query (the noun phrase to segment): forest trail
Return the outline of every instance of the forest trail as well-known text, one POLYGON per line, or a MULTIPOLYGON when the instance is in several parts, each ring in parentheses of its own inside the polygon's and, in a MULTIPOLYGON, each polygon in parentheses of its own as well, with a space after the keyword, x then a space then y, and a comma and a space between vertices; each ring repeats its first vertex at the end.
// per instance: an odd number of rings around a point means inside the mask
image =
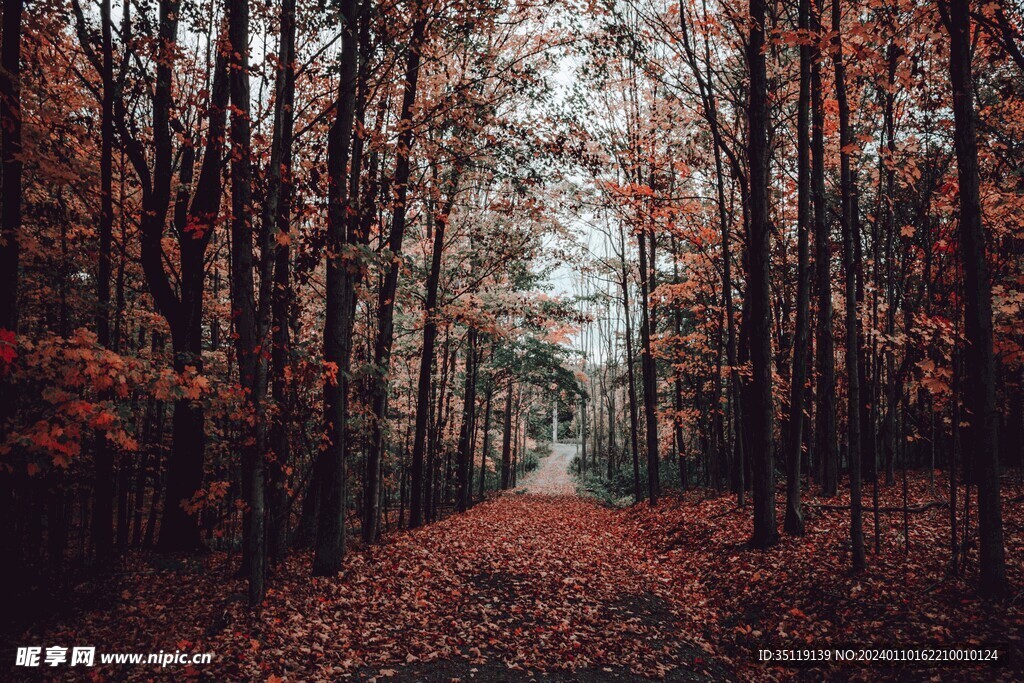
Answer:
POLYGON ((560 496, 575 494, 575 485, 569 470, 573 459, 578 453, 580 447, 576 444, 557 443, 551 445, 552 453, 541 460, 537 469, 525 478, 521 483, 519 488, 525 492, 531 494, 560 496))
MULTIPOLYGON (((296 555, 280 568, 262 609, 251 613, 238 598, 245 584, 233 576, 233 563, 213 557, 203 570, 191 574, 188 593, 182 593, 180 573, 141 571, 128 579, 115 608, 96 611, 77 621, 75 636, 80 642, 102 642, 110 651, 154 651, 182 646, 217 653, 213 663, 201 672, 218 680, 247 680, 470 681, 635 681, 649 678, 676 681, 728 680, 732 668, 711 654, 693 607, 706 602, 701 581, 662 562, 644 530, 625 513, 573 495, 568 468, 577 447, 561 444, 524 485, 531 493, 515 490, 419 529, 390 536, 381 546, 350 552, 337 579, 308 579, 308 557, 296 555), (134 628, 123 628, 125 618, 136 619, 134 628)), ((129 677, 153 672, 139 666, 129 677)))
MULTIPOLYGON (((694 621, 688 610, 698 584, 659 564, 655 554, 635 526, 625 522, 621 513, 576 496, 568 469, 577 447, 560 443, 521 488, 419 531, 396 538, 384 562, 404 581, 412 579, 404 564, 411 554, 430 585, 419 587, 423 598, 412 612, 385 606, 373 626, 398 636, 399 646, 411 649, 403 664, 363 668, 361 675, 401 681, 620 681, 650 678, 679 681, 728 679, 728 671, 691 640, 694 621)), ((413 587, 404 585, 396 595, 410 595, 413 587)))

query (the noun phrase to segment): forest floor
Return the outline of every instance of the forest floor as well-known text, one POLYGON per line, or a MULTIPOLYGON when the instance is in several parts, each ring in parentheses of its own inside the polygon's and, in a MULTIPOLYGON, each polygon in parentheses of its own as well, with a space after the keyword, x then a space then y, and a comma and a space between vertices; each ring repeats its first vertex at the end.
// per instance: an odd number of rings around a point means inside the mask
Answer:
MULTIPOLYGON (((330 580, 308 578, 309 555, 298 554, 276 569, 264 608, 254 613, 244 606, 245 585, 232 574, 237 560, 217 553, 176 562, 156 555, 131 555, 120 573, 103 584, 82 586, 94 599, 21 635, 17 645, 94 645, 99 652, 212 652, 213 664, 160 668, 146 665, 92 668, 93 680, 149 679, 240 681, 473 681, 768 680, 833 678, 843 680, 1022 680, 1023 613, 1020 598, 995 608, 976 600, 967 578, 945 578, 947 510, 936 507, 912 515, 910 555, 903 553, 902 515, 884 515, 880 554, 870 553, 873 540, 870 507, 865 512, 870 569, 858 576, 848 574, 847 512, 809 508, 807 537, 785 538, 769 552, 748 550, 749 510, 738 510, 732 497, 698 492, 620 511, 574 496, 567 469, 575 447, 558 445, 518 490, 415 531, 395 533, 380 546, 351 552, 340 575, 330 580), (758 649, 887 646, 966 646, 999 645, 1000 659, 996 665, 939 664, 905 670, 860 665, 789 669, 757 663, 758 649)), ((1013 584, 1023 588, 1020 489, 1007 486, 1007 552, 1013 584)), ((912 503, 927 499, 927 481, 913 479, 910 494, 912 503)), ((900 500, 900 486, 884 489, 883 506, 900 500)), ((53 671, 55 681, 83 671, 64 667, 53 671)))

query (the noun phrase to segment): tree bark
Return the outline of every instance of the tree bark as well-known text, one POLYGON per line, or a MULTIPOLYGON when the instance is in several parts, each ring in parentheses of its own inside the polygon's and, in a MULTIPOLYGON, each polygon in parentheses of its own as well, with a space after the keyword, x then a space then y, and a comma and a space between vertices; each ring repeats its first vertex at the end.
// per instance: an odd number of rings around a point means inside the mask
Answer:
POLYGON ((483 436, 479 490, 479 498, 481 502, 485 499, 486 487, 487 461, 490 447, 492 404, 494 389, 491 385, 486 392, 486 396, 483 427, 483 436))
POLYGON ((841 4, 839 0, 832 0, 833 57, 835 72, 835 83, 839 112, 840 142, 841 225, 843 237, 843 260, 845 275, 846 335, 846 356, 848 407, 848 440, 851 511, 850 527, 853 571, 862 571, 866 564, 863 534, 861 477, 861 414, 858 317, 856 271, 857 273, 854 216, 854 193, 849 146, 854 144, 849 120, 850 112, 847 99, 841 25, 841 4))
MULTIPOLYGON (((809 122, 810 88, 810 45, 805 42, 800 45, 800 74, 797 131, 798 165, 798 267, 798 274, 795 329, 793 348, 790 396, 789 435, 787 458, 787 504, 783 530, 792 535, 801 535, 805 532, 801 500, 801 454, 803 441, 804 403, 807 363, 807 356, 810 285, 808 233, 810 229, 810 145, 809 122)), ((810 0, 799 0, 798 29, 806 32, 809 28, 810 0)))
POLYGON ((623 294, 623 306, 624 314, 628 394, 634 490, 634 502, 639 503, 643 497, 639 466, 639 425, 635 375, 635 363, 633 347, 631 317, 629 294, 629 282, 623 226, 620 224, 619 230, 621 255, 621 283, 623 294))
POLYGON ((638 235, 641 294, 641 334, 642 354, 641 365, 644 395, 644 406, 647 459, 648 497, 651 506, 655 506, 660 494, 659 469, 659 447, 657 429, 657 369, 652 347, 653 325, 651 310, 652 279, 650 272, 655 268, 653 252, 648 259, 647 234, 641 231, 638 235))
MULTIPOLYGON (((818 374, 816 389, 815 422, 815 450, 821 466, 822 494, 829 497, 837 495, 839 462, 836 429, 835 363, 833 329, 833 315, 831 281, 831 244, 825 218, 826 210, 824 156, 824 109, 820 68, 821 50, 814 46, 811 61, 812 155, 811 166, 811 187, 814 226, 817 310, 816 362, 818 374)), ((814 8, 810 14, 811 31, 816 35, 821 31, 820 8, 814 8)))
POLYGON ((964 281, 965 385, 964 402, 969 421, 970 437, 965 455, 972 466, 978 489, 979 542, 980 560, 979 592, 984 596, 998 598, 1005 596, 1008 589, 1006 576, 1000 493, 998 445, 998 413, 995 394, 996 366, 994 353, 991 290, 980 199, 980 183, 978 166, 976 113, 974 108, 969 0, 949 0, 947 26, 950 36, 950 78, 953 90, 954 138, 957 159, 960 203, 959 240, 964 281))
POLYGON ((745 416, 750 423, 753 478, 754 527, 751 545, 757 548, 768 548, 778 541, 775 510, 773 414, 771 364, 770 249, 768 190, 769 154, 767 138, 768 119, 766 62, 764 53, 766 8, 764 0, 750 0, 751 27, 747 47, 747 55, 750 77, 748 161, 750 178, 750 215, 748 253, 750 310, 749 339, 752 367, 750 394, 751 411, 745 416))
POLYGON ((411 171, 410 156, 415 139, 412 123, 413 108, 416 100, 421 58, 420 52, 426 31, 426 17, 420 2, 415 2, 412 7, 413 23, 406 62, 403 97, 400 115, 396 165, 391 189, 394 197, 390 235, 388 247, 392 260, 380 289, 378 299, 378 332, 374 350, 374 362, 376 371, 369 390, 372 415, 367 456, 367 479, 365 487, 365 514, 364 525, 372 529, 377 526, 377 474, 384 451, 384 425, 391 352, 394 334, 393 324, 394 308, 406 221, 408 187, 411 171))
POLYGON ((252 199, 252 163, 248 43, 249 45, 249 0, 229 0, 227 7, 228 23, 231 114, 230 138, 231 144, 231 297, 239 380, 244 393, 251 430, 246 436, 242 451, 243 498, 246 504, 243 520, 243 567, 248 579, 248 599, 251 606, 260 604, 265 594, 266 543, 265 473, 267 364, 262 349, 266 337, 272 279, 271 221, 262 222, 259 238, 262 259, 260 290, 257 295, 254 273, 254 235, 252 199))
POLYGON ((345 553, 346 472, 349 375, 354 317, 354 271, 362 270, 345 247, 350 238, 346 233, 349 196, 347 172, 354 119, 357 81, 357 0, 343 0, 340 5, 343 36, 340 60, 340 74, 334 120, 328 136, 328 171, 329 181, 327 254, 326 317, 324 332, 324 359, 334 373, 324 384, 324 406, 325 438, 321 453, 320 506, 312 570, 313 576, 330 576, 338 573, 345 553))
MULTIPOLYGON (((99 239, 96 317, 97 341, 106 348, 112 348, 110 334, 110 292, 113 221, 113 140, 114 132, 113 109, 115 93, 110 0, 102 0, 100 4, 101 33, 100 77, 102 90, 101 103, 100 193, 99 239)), ((104 434, 97 432, 94 457, 96 482, 94 490, 93 521, 93 540, 97 557, 102 563, 113 555, 113 524, 114 464, 113 453, 104 434)))
POLYGON ((512 428, 513 422, 512 417, 513 395, 513 382, 510 377, 507 384, 504 411, 504 418, 502 448, 501 474, 500 483, 502 491, 507 490, 512 484, 512 428))
MULTIPOLYGON (((434 362, 437 327, 437 299, 446 229, 457 191, 459 172, 457 165, 452 171, 448 183, 448 196, 436 219, 430 268, 427 276, 422 349, 420 362, 412 457, 410 511, 410 529, 423 525, 424 462, 431 382, 431 371, 434 362)), ((435 438, 440 439, 440 433, 435 438)))
POLYGON ((276 93, 271 156, 268 168, 268 189, 262 219, 266 230, 276 230, 274 250, 274 285, 272 295, 271 397, 276 410, 270 428, 269 446, 274 458, 267 475, 267 551, 269 561, 282 559, 287 547, 289 496, 287 487, 290 456, 289 426, 290 422, 289 388, 286 376, 291 356, 289 314, 293 298, 290 269, 290 228, 292 191, 292 145, 294 121, 295 59, 295 0, 283 0, 280 15, 280 35, 275 89, 276 93))
POLYGON ((0 328, 15 333, 18 321, 19 241, 21 226, 22 177, 21 142, 21 57, 23 0, 3 0, 2 41, 0 48, 0 131, 0 218, 2 222, 0 229, 0 278, 0 328))
MULTIPOLYGON (((126 137, 123 112, 116 114, 127 152, 143 182, 142 263, 149 290, 171 330, 174 370, 181 377, 190 367, 197 375, 202 373, 203 294, 205 277, 205 255, 222 200, 223 147, 225 134, 225 114, 229 98, 229 81, 224 58, 216 59, 208 118, 206 145, 199 175, 190 205, 188 199, 189 182, 180 183, 174 221, 180 252, 180 297, 174 294, 164 267, 162 241, 170 196, 172 157, 169 115, 171 104, 171 56, 165 55, 159 60, 154 95, 154 158, 151 186, 147 181, 150 175, 146 161, 135 142, 126 137)), ((184 507, 200 487, 203 476, 205 437, 205 412, 201 402, 182 398, 175 401, 172 423, 172 451, 168 463, 165 496, 158 547, 167 552, 194 550, 202 546, 197 518, 184 507)), ((179 6, 176 2, 161 5, 161 34, 166 47, 175 41, 179 6)))
POLYGON ((477 330, 472 327, 467 331, 466 373, 463 397, 463 413, 458 446, 458 479, 457 510, 462 513, 469 507, 471 496, 471 478, 475 440, 477 368, 477 330))

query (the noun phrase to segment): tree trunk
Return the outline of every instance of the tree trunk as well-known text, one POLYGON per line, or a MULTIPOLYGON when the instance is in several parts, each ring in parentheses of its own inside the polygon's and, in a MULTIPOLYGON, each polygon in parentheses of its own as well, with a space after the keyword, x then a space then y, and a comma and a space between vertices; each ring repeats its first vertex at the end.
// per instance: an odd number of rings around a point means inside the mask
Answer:
MULTIPOLYGON (((198 376, 203 373, 202 344, 203 316, 204 258, 212 228, 212 222, 218 211, 221 197, 220 179, 223 132, 223 115, 228 99, 226 71, 221 64, 214 85, 214 109, 211 113, 211 133, 196 191, 188 217, 177 220, 181 255, 181 298, 168 320, 171 330, 174 370, 180 377, 190 371, 198 376), (185 224, 193 227, 202 237, 187 237, 183 236, 185 224)), ((197 518, 183 507, 200 488, 203 476, 205 437, 205 411, 202 402, 181 398, 175 401, 172 425, 172 451, 168 464, 167 489, 160 527, 159 549, 169 552, 195 550, 201 546, 197 518)))
POLYGON ((265 466, 266 437, 265 400, 267 380, 267 365, 262 349, 267 332, 273 261, 270 240, 272 225, 269 220, 262 223, 259 238, 262 259, 260 290, 257 295, 254 275, 251 138, 249 65, 249 0, 229 0, 227 7, 228 35, 231 47, 229 60, 230 76, 230 95, 232 107, 230 138, 232 216, 231 221, 231 289, 232 311, 235 327, 235 342, 240 384, 245 394, 247 412, 252 422, 252 430, 246 437, 242 455, 243 495, 246 505, 243 521, 243 566, 247 576, 249 605, 262 603, 265 592, 266 547, 265 466))
POLYGON ((651 310, 652 277, 650 273, 655 267, 653 251, 648 259, 647 234, 641 231, 638 235, 641 294, 641 334, 642 354, 641 365, 644 394, 644 409, 646 433, 648 496, 650 505, 656 505, 660 492, 660 486, 658 473, 659 459, 659 448, 657 430, 657 378, 656 361, 653 355, 652 338, 654 331, 651 310))
POLYGON ((280 40, 275 88, 276 93, 271 156, 268 168, 268 189, 262 218, 266 230, 271 230, 271 221, 276 234, 274 249, 274 285, 272 296, 271 398, 276 409, 270 428, 269 445, 274 458, 267 472, 267 555, 272 562, 283 558, 287 545, 289 499, 287 474, 290 460, 289 426, 290 422, 289 388, 286 376, 291 356, 291 343, 289 327, 289 313, 293 297, 290 270, 290 229, 292 190, 291 170, 294 115, 293 110, 295 83, 295 0, 283 0, 280 15, 280 40))
MULTIPOLYGON (((803 43, 800 47, 800 74, 797 131, 798 163, 798 274, 795 331, 793 349, 791 379, 788 451, 786 455, 787 475, 787 504, 783 530, 792 535, 801 535, 805 532, 801 500, 801 454, 803 441, 804 401, 806 380, 810 284, 808 235, 810 227, 810 146, 809 123, 810 77, 810 44, 803 43)), ((810 0, 799 0, 798 28, 803 32, 809 29, 810 0)))
POLYGON ((832 0, 833 55, 840 126, 841 225, 843 236, 843 259, 845 276, 846 334, 846 356, 848 407, 848 444, 851 505, 851 522, 850 526, 853 570, 862 571, 866 564, 863 536, 861 474, 861 415, 858 320, 856 275, 857 271, 854 216, 854 194, 849 147, 853 142, 849 118, 850 113, 847 98, 841 28, 841 4, 839 0, 832 0))
POLYGON ((458 481, 457 510, 462 513, 469 507, 471 496, 471 477, 475 440, 477 367, 477 330, 471 327, 467 332, 466 374, 463 398, 463 413, 458 446, 458 481))
MULTIPOLYGON (((824 140, 824 109, 820 67, 821 50, 815 47, 811 56, 812 144, 811 179, 817 284, 817 317, 816 362, 818 374, 816 390, 815 423, 815 450, 822 469, 822 494, 831 497, 837 495, 839 462, 836 428, 836 389, 831 280, 831 250, 829 234, 825 221, 826 214, 824 140)), ((814 8, 810 14, 811 31, 816 34, 821 31, 820 8, 814 8)))
MULTIPOLYGON (((452 169, 448 184, 448 196, 436 219, 430 268, 427 276, 422 349, 419 375, 412 457, 410 512, 410 528, 421 526, 423 522, 424 461, 431 381, 431 371, 434 361, 437 326, 437 299, 446 229, 457 191, 459 171, 457 166, 452 169)), ((441 435, 437 434, 436 439, 440 439, 441 435)))
MULTIPOLYGON (((0 286, 0 328, 13 333, 17 330, 18 314, 17 300, 19 276, 19 241, 21 226, 22 177, 21 140, 21 56, 23 0, 3 0, 2 41, 0 48, 0 131, 0 217, 3 223, 0 232, 0 286)), ((14 341, 5 339, 3 344, 14 341)))
POLYGON ((485 498, 486 486, 487 462, 490 446, 492 406, 492 402, 494 390, 492 386, 487 389, 485 407, 483 429, 483 438, 480 475, 479 490, 479 498, 482 502, 485 498))
POLYGON ((512 431, 513 419, 512 421, 513 382, 510 377, 507 384, 504 413, 501 471, 501 476, 500 480, 501 490, 507 490, 512 484, 512 431))
POLYGON ((324 384, 325 441, 320 456, 325 463, 321 471, 319 519, 312 569, 313 576, 332 576, 339 571, 345 552, 346 472, 348 401, 355 298, 355 273, 361 270, 360 264, 354 264, 345 244, 352 239, 346 233, 349 200, 347 171, 354 119, 357 78, 357 0, 343 0, 340 5, 343 37, 340 59, 340 74, 335 115, 328 137, 328 174, 329 178, 327 256, 326 315, 324 333, 324 359, 334 373, 324 384))
POLYGON ((365 526, 373 530, 377 524, 377 474, 385 446, 383 434, 388 378, 394 333, 393 325, 394 307, 406 221, 406 206, 411 169, 410 158, 414 137, 412 118, 416 98, 421 59, 420 50, 425 37, 426 17, 418 1, 412 5, 413 23, 405 70, 403 98, 400 116, 396 163, 392 186, 394 197, 391 231, 388 247, 393 262, 387 271, 378 295, 378 331, 374 352, 375 375, 370 387, 370 404, 373 415, 371 419, 367 459, 367 479, 365 487, 365 526))
POLYGON ((635 362, 633 348, 631 316, 629 294, 629 283, 623 227, 620 223, 619 233, 622 265, 621 269, 625 334, 630 430, 634 489, 634 502, 639 503, 643 498, 639 466, 639 425, 635 375, 635 362))
MULTIPOLYGON (((100 76, 102 92, 101 101, 100 199, 96 318, 97 340, 104 348, 111 348, 110 327, 110 292, 113 219, 113 145, 114 127, 113 114, 114 96, 113 55, 110 0, 102 0, 100 5, 101 23, 101 37, 100 76)), ((104 434, 97 433, 94 457, 95 467, 95 480, 93 514, 93 541, 97 557, 102 563, 113 555, 113 498, 114 466, 113 453, 104 434)))
POLYGON ((950 77, 953 90, 954 138, 957 159, 960 203, 959 239, 964 281, 965 387, 964 402, 969 421, 970 437, 966 456, 971 464, 978 488, 979 536, 980 565, 979 590, 984 596, 1001 598, 1007 591, 1000 494, 998 444, 998 412, 996 404, 991 289, 980 200, 976 114, 974 109, 969 0, 950 0, 946 19, 951 41, 950 58, 950 77))
MULTIPOLYGON (((21 186, 22 170, 21 147, 21 94, 20 79, 23 0, 2 0, 2 35, 0 39, 0 345, 17 347, 18 305, 21 218, 21 186)), ((0 472, 0 518, 7 520, 13 519, 18 505, 16 494, 20 485, 12 472, 0 472)), ((5 552, 5 561, 19 564, 22 550, 16 531, 9 523, 0 524, 0 552, 5 552)), ((0 439, 7 437, 6 425, 14 410, 13 390, 8 375, 5 371, 0 386, 0 439)))
POLYGON ((752 367, 750 398, 751 411, 746 415, 752 437, 749 444, 753 467, 754 532, 750 543, 757 548, 766 548, 775 544, 778 538, 775 509, 773 414, 771 365, 770 248, 768 192, 769 150, 767 140, 768 115, 766 62, 763 50, 765 43, 765 0, 750 0, 751 27, 747 48, 750 79, 748 160, 750 179, 750 216, 748 248, 750 311, 749 338, 752 367))

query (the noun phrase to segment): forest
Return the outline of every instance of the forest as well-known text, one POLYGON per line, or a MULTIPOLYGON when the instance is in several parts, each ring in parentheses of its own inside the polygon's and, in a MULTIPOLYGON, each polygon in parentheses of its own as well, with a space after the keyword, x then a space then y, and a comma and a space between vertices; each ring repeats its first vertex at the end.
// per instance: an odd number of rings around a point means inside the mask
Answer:
POLYGON ((1004 0, 0 0, 0 616, 3 680, 400 681, 1021 680, 1024 668, 1024 5, 1004 0))

